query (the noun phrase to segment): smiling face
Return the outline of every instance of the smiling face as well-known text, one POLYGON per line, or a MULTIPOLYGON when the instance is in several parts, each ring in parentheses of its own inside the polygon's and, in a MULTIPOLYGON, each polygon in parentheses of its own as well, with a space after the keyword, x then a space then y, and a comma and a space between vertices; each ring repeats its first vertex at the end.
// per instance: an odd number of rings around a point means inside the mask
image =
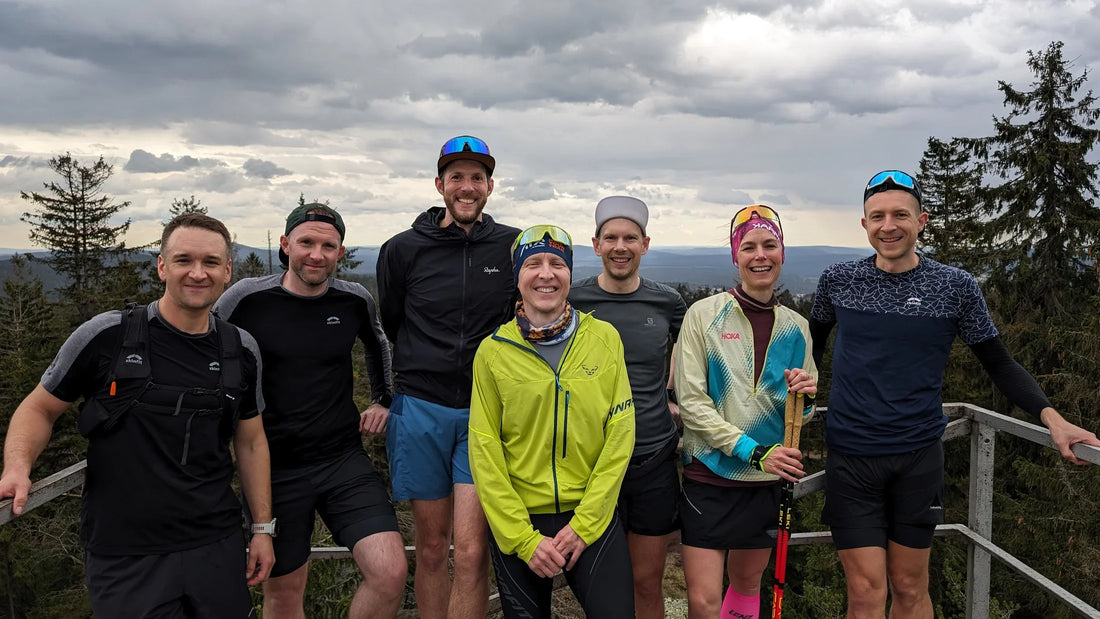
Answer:
POLYGON ((770 300, 774 293, 776 281, 781 273, 783 254, 781 245, 775 236, 765 229, 758 228, 749 231, 743 236, 737 249, 738 268, 744 291, 750 296, 763 302, 770 300))
POLYGON ((642 230, 638 224, 626 218, 615 218, 604 223, 599 232, 599 236, 592 239, 594 251, 601 258, 603 265, 603 275, 618 282, 628 282, 637 278, 641 258, 648 250, 650 239, 642 234, 642 230))
POLYGON ((897 273, 907 271, 916 267, 919 261, 915 248, 918 235, 928 221, 928 214, 921 212, 916 198, 907 192, 899 190, 888 190, 871 195, 864 204, 865 214, 861 222, 867 233, 869 242, 876 251, 876 266, 884 271, 897 273))
POLYGON ((473 224, 480 219, 488 198, 493 189, 493 180, 489 177, 485 166, 475 161, 462 159, 455 161, 447 165, 435 182, 437 190, 443 197, 446 208, 446 214, 442 222, 443 228, 455 222, 468 232, 472 229, 473 224))
POLYGON ((283 285, 293 293, 303 296, 317 296, 326 290, 328 281, 334 273, 338 262, 345 252, 339 233, 329 222, 308 221, 297 226, 287 235, 280 237, 281 248, 288 257, 288 272, 283 278, 283 285))
POLYGON ((571 272, 567 263, 561 256, 547 252, 540 252, 527 257, 520 268, 517 283, 527 317, 531 324, 537 327, 545 326, 555 321, 564 310, 570 286, 571 272))
POLYGON ((231 268, 225 240, 219 233, 207 229, 191 227, 178 227, 169 237, 157 259, 158 275, 165 284, 165 299, 175 308, 188 312, 207 313, 231 279, 231 268))

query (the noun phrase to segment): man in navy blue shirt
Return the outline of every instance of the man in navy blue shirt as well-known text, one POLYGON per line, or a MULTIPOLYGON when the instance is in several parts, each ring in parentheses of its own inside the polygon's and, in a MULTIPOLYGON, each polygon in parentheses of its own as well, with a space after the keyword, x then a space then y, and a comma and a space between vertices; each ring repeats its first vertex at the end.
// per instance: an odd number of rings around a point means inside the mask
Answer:
POLYGON ((863 226, 877 254, 866 259, 832 265, 821 275, 810 321, 815 360, 819 365, 829 333, 836 325, 832 386, 825 420, 828 455, 823 522, 830 525, 848 583, 849 617, 883 617, 888 589, 892 599, 891 617, 933 617, 928 588, 928 567, 934 527, 943 521, 942 493, 943 459, 941 436, 948 420, 942 411, 943 372, 955 336, 961 337, 1009 400, 1048 426, 1053 442, 1067 460, 1082 465, 1069 448, 1076 442, 1100 446, 1096 435, 1068 422, 1053 408, 1034 379, 1010 355, 997 333, 976 280, 968 273, 915 253, 916 239, 928 220, 917 180, 903 171, 889 170, 873 176, 865 189, 863 226))

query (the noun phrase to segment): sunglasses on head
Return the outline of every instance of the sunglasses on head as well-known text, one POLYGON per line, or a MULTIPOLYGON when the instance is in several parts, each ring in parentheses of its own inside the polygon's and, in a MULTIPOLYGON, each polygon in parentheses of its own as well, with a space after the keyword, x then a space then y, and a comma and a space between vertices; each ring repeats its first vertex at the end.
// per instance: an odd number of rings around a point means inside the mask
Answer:
POLYGON ((470 152, 489 155, 489 149, 485 142, 478 138, 470 136, 461 136, 450 139, 441 147, 440 157, 457 153, 470 152))
POLYGON ((735 229, 739 226, 747 222, 755 216, 764 219, 774 221, 782 231, 782 225, 779 215, 770 207, 763 205, 753 205, 740 209, 731 220, 730 229, 731 238, 735 229))
POLYGON ((524 230, 518 235, 511 248, 511 252, 514 254, 518 247, 543 240, 548 237, 553 241, 562 244, 571 252, 573 244, 571 237, 564 229, 553 225, 545 224, 530 227, 524 230))
POLYGON ((897 189, 905 191, 917 199, 918 204, 922 204, 922 194, 916 179, 907 173, 899 170, 886 170, 875 175, 869 180, 864 192, 864 201, 876 193, 893 189, 897 189))

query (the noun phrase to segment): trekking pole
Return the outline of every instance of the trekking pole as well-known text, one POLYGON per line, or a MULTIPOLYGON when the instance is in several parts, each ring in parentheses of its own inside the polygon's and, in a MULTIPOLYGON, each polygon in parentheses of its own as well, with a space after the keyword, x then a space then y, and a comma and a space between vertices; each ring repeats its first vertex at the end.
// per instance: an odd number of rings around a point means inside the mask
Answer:
MULTIPOLYGON (((793 507, 793 496, 794 482, 788 481, 784 484, 780 507, 775 568, 775 580, 772 604, 772 619, 780 619, 782 615, 782 602, 786 577, 786 568, 793 507)), ((783 447, 798 449, 803 417, 803 394, 788 392, 786 397, 784 438, 783 447)))

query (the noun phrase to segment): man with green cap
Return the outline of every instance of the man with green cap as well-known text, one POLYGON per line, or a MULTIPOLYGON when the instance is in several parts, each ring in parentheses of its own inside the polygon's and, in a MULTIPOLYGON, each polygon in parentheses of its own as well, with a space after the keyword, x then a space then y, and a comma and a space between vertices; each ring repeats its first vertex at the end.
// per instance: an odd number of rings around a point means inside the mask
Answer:
POLYGON ((214 309, 222 317, 250 332, 259 343, 265 368, 263 387, 268 406, 265 422, 271 450, 273 509, 279 525, 274 542, 277 561, 270 580, 264 586, 264 617, 302 617, 314 512, 318 512, 338 544, 348 547, 364 577, 348 610, 351 617, 393 617, 401 603, 406 573, 406 559, 393 507, 386 489, 362 445, 361 433, 376 434, 385 430, 392 393, 389 345, 383 332, 374 299, 361 285, 334 278, 336 264, 345 252, 343 218, 332 208, 315 202, 296 207, 287 218, 278 255, 287 272, 239 281, 223 295, 214 309), (353 402, 352 348, 357 338, 364 344, 372 402, 362 414, 353 402))

